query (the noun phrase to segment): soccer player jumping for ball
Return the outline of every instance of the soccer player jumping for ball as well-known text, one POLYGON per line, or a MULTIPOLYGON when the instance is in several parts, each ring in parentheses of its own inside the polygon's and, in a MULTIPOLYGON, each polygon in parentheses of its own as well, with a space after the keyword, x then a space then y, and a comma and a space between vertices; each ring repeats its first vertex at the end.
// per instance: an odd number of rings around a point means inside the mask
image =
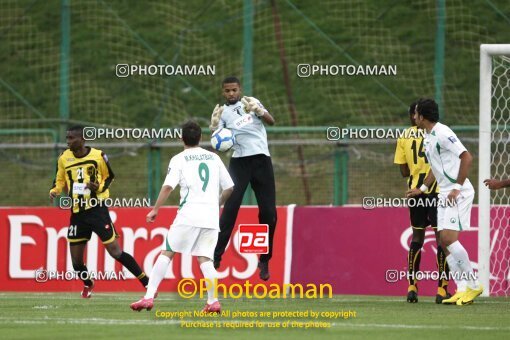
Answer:
MULTIPOLYGON (((408 254, 408 263, 409 283, 407 297, 407 301, 411 303, 418 303, 418 287, 415 275, 419 270, 421 258, 421 250, 424 243, 425 235, 425 230, 429 225, 433 228, 438 246, 437 249, 437 264, 440 277, 438 280, 438 285, 436 297, 436 303, 441 303, 443 299, 450 297, 447 291, 449 269, 446 261, 446 257, 439 242, 439 234, 437 231, 437 204, 438 187, 436 182, 434 181, 430 188, 420 195, 416 197, 416 204, 409 207, 410 217, 413 235, 408 254)), ((408 182, 409 188, 420 188, 428 172, 430 172, 430 166, 423 150, 423 138, 418 136, 418 130, 414 118, 416 102, 410 105, 409 112, 412 127, 408 128, 407 135, 398 139, 394 159, 394 164, 399 164, 401 173, 403 177, 409 177, 408 182)))
POLYGON ((174 189, 179 185, 181 199, 178 212, 170 228, 162 246, 162 250, 152 269, 146 295, 138 301, 131 304, 131 309, 138 311, 145 309, 151 310, 157 289, 165 274, 176 252, 190 254, 197 257, 201 270, 206 281, 208 298, 203 312, 220 313, 221 307, 214 293, 217 274, 212 262, 215 247, 218 239, 219 225, 219 208, 232 193, 234 184, 219 156, 200 147, 201 129, 195 122, 189 121, 182 126, 182 139, 184 143, 184 151, 174 156, 170 161, 168 172, 154 207, 147 216, 147 222, 154 222, 160 208, 174 189))
POLYGON ((430 99, 421 99, 416 106, 414 118, 418 128, 426 129, 427 133, 424 142, 425 153, 432 170, 426 178, 423 185, 419 188, 410 189, 407 193, 407 197, 414 197, 426 192, 436 179, 440 189, 439 197, 440 203, 438 207, 438 230, 440 234, 440 243, 446 254, 446 259, 457 286, 457 291, 451 298, 442 300, 442 304, 452 304, 463 305, 473 303, 473 300, 483 292, 483 288, 475 277, 467 251, 458 240, 460 231, 470 228, 470 217, 475 191, 467 176, 472 162, 472 156, 449 127, 439 122, 438 104, 430 99))
POLYGON ((234 193, 225 204, 220 220, 220 232, 218 242, 214 254, 214 266, 219 269, 221 258, 230 239, 246 187, 250 184, 255 194, 259 210, 259 223, 269 225, 269 252, 260 256, 258 266, 260 270, 259 277, 263 280, 268 280, 270 276, 269 269, 269 261, 272 257, 273 241, 277 218, 275 195, 275 183, 272 163, 268 147, 266 130, 263 123, 274 125, 275 121, 272 116, 256 98, 250 97, 241 97, 241 87, 239 79, 235 77, 228 77, 222 82, 223 95, 226 101, 225 105, 216 105, 211 118, 211 131, 224 127, 231 129, 236 139, 234 150, 229 166, 229 172, 235 183, 234 193))
POLYGON ((102 200, 109 198, 109 188, 114 176, 106 155, 100 150, 85 146, 82 126, 73 126, 67 131, 66 140, 69 148, 59 156, 58 160, 56 177, 49 194, 51 201, 67 187, 68 193, 72 200, 71 215, 67 238, 70 244, 70 250, 73 267, 85 284, 81 296, 90 299, 95 283, 91 280, 83 260, 86 244, 90 239, 93 231, 97 234, 110 255, 130 271, 141 283, 145 287, 148 283, 148 278, 130 254, 123 252, 117 240, 118 236, 109 214, 108 207, 102 204, 102 200))

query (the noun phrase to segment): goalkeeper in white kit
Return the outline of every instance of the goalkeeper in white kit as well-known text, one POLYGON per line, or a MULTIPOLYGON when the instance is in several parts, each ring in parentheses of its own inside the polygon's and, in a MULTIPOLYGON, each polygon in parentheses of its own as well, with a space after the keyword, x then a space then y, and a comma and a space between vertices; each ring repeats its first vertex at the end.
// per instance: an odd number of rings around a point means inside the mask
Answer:
POLYGON ((270 277, 269 265, 273 252, 273 243, 277 220, 275 180, 272 162, 269 151, 265 124, 274 125, 275 119, 257 98, 251 97, 241 97, 242 90, 239 79, 235 77, 226 77, 222 83, 222 93, 226 103, 222 106, 216 105, 212 114, 210 129, 214 130, 225 127, 232 130, 236 140, 232 157, 229 164, 229 172, 235 184, 234 192, 226 202, 220 218, 220 232, 217 245, 214 254, 214 268, 219 268, 224 253, 232 234, 245 191, 250 183, 256 197, 259 210, 259 223, 269 225, 269 253, 260 255, 258 266, 260 279, 267 281, 270 277))

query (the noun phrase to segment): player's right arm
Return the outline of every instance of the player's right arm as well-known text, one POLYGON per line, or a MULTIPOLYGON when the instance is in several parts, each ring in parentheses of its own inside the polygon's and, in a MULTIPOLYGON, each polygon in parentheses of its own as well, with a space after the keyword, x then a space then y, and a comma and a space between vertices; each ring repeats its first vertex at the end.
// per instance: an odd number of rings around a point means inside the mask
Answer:
POLYGON ((419 188, 415 188, 409 189, 406 193, 406 197, 414 197, 424 193, 433 185, 435 181, 435 177, 432 171, 433 170, 430 170, 421 187, 419 188))
POLYGON ((61 193, 63 189, 66 185, 64 167, 62 159, 62 154, 58 157, 57 163, 57 167, 55 179, 54 179, 52 188, 50 189, 49 196, 52 201, 57 195, 61 194, 61 193))
POLYGON ((461 185, 462 186, 467 178, 469 171, 471 167, 473 158, 469 151, 465 150, 467 151, 462 152, 460 156, 459 157, 461 161, 457 178, 457 183, 461 185))
POLYGON ((406 178, 410 176, 410 170, 407 164, 400 164, 400 170, 402 177, 406 178))
POLYGON ((430 188, 436 180, 434 175, 431 169, 428 174, 423 183, 427 188, 430 188))
POLYGON ((465 147, 460 141, 454 132, 448 127, 446 127, 445 132, 438 136, 439 138, 440 147, 441 147, 449 151, 460 159, 460 163, 457 178, 453 180, 455 181, 454 187, 447 196, 447 200, 450 202, 455 202, 460 193, 462 186, 467 178, 469 171, 471 167, 473 158, 469 152, 465 147))
POLYGON ((146 222, 153 222, 157 216, 158 212, 160 208, 165 202, 173 190, 178 184, 180 179, 180 164, 177 158, 173 157, 170 161, 166 177, 155 204, 153 208, 146 217, 146 222))
POLYGON ((146 217, 146 221, 149 222, 153 222, 157 216, 159 209, 165 202, 173 190, 172 186, 167 185, 163 185, 161 189, 154 207, 153 208, 146 217))

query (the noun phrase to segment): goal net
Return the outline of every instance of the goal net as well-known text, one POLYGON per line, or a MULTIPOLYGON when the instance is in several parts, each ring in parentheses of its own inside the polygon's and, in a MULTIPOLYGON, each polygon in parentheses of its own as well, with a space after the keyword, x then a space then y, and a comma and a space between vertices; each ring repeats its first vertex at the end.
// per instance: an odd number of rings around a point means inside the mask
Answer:
POLYGON ((510 295, 510 188, 490 191, 483 184, 483 180, 489 178, 503 179, 510 178, 510 45, 481 45, 480 56, 480 120, 479 157, 479 245, 478 255, 480 279, 486 288, 484 295, 505 296, 510 295))

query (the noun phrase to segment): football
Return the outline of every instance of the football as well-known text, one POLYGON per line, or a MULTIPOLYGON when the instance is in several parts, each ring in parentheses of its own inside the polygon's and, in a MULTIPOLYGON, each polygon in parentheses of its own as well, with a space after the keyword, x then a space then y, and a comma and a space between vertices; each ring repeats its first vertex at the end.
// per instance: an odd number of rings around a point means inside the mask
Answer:
POLYGON ((225 152, 231 149, 235 143, 235 139, 230 129, 225 128, 221 128, 213 133, 211 137, 211 144, 214 149, 218 151, 225 152))

